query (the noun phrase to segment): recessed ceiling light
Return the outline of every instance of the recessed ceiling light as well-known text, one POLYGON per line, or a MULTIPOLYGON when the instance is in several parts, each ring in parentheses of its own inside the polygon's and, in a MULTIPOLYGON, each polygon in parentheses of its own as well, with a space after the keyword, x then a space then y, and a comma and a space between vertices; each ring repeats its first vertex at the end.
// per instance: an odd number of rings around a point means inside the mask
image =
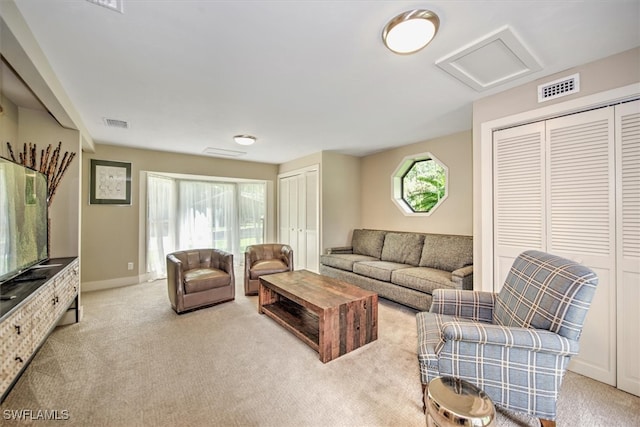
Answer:
POLYGON ((234 138, 235 142, 241 145, 251 145, 256 142, 257 138, 253 136, 247 135, 236 135, 232 138, 234 138))
POLYGON ((423 48, 433 39, 439 28, 439 18, 435 13, 427 10, 412 10, 401 14, 393 18, 385 27, 382 33, 382 37, 385 44, 392 51, 399 54, 410 54, 418 51, 423 48))

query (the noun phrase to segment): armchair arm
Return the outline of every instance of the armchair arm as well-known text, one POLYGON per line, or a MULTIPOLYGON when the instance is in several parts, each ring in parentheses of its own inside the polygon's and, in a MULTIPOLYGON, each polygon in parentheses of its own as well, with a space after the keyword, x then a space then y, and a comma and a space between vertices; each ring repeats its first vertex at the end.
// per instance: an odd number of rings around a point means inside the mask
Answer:
POLYGON ((549 353, 560 356, 574 355, 578 353, 579 347, 578 342, 561 336, 553 332, 538 329, 514 327, 504 327, 499 325, 475 323, 455 320, 442 323, 442 335, 445 341, 460 341, 524 349, 528 351, 549 353))
POLYGON ((339 247, 327 248, 326 250, 326 254, 352 254, 353 252, 353 247, 351 246, 345 246, 343 247, 339 247))
POLYGON ((179 311, 183 310, 184 282, 182 263, 177 257, 172 254, 166 255, 168 292, 170 300, 173 306, 179 311))
POLYGON ((281 249, 280 258, 289 268, 290 271, 293 271, 294 267, 294 261, 293 256, 294 256, 292 248, 288 245, 283 245, 281 249))
POLYGON ((449 289, 435 289, 432 294, 433 299, 430 312, 434 313, 454 316, 481 322, 491 323, 493 319, 493 309, 495 298, 495 294, 490 292, 459 290, 449 289))
POLYGON ((214 250, 216 258, 216 265, 213 267, 218 268, 233 276, 234 272, 233 263, 233 254, 224 251, 218 250, 214 250))
POLYGON ((183 285, 183 278, 184 280, 182 262, 178 258, 172 254, 166 256, 167 262, 167 278, 169 286, 175 293, 180 294, 184 294, 183 285))
POLYGON ((469 290, 473 290, 473 265, 469 265, 464 267, 457 269, 452 272, 452 280, 456 285, 457 289, 469 290))

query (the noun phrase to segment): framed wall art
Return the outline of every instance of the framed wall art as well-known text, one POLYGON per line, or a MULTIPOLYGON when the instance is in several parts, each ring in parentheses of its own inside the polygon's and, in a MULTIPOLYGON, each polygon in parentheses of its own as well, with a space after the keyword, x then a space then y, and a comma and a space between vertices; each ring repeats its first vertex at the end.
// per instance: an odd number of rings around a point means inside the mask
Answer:
POLYGON ((131 163, 91 159, 90 182, 90 204, 121 205, 131 205, 131 163))

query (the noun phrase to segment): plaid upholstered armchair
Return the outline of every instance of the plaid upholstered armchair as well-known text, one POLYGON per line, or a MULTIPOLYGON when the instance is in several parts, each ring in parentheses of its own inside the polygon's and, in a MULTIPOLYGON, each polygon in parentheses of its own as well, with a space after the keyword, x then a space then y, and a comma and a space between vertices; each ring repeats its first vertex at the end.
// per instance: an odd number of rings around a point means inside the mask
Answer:
POLYGON ((592 300, 598 280, 596 275, 588 268, 569 260, 539 251, 526 251, 516 258, 500 293, 453 290, 438 290, 433 292, 433 301, 430 311, 417 313, 418 339, 418 355, 423 391, 428 387, 429 381, 439 376, 450 376, 464 379, 485 391, 496 405, 515 411, 524 412, 539 418, 542 426, 555 426, 556 404, 562 380, 571 357, 578 353, 578 343, 586 314, 592 300))

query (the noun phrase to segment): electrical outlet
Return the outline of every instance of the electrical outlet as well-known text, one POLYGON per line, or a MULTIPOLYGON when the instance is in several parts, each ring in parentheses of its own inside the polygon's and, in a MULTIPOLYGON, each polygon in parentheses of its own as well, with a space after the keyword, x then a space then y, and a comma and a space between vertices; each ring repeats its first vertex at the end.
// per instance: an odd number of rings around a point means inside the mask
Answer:
POLYGON ((128 270, 133 270, 134 266, 134 263, 133 262, 129 262, 127 266, 128 268, 128 270))

